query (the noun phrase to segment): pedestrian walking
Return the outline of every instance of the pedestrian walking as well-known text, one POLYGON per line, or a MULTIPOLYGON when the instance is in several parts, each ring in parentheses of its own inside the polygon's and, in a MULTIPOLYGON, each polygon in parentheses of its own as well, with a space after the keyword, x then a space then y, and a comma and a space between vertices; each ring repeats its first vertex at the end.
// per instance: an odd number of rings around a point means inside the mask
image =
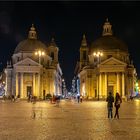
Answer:
POLYGON ((81 94, 80 97, 80 102, 82 103, 83 98, 81 94))
POLYGON ((13 94, 11 100, 13 102, 15 102, 15 96, 13 94))
POLYGON ((111 118, 109 117, 113 118, 113 112, 112 114, 113 107, 114 97, 113 97, 111 92, 109 92, 109 94, 106 100, 107 102, 108 114, 108 118, 111 118))
POLYGON ((122 102, 122 100, 118 92, 116 93, 115 102, 115 107, 116 109, 114 117, 115 119, 117 115, 118 120, 119 118, 119 111, 120 105, 122 102))

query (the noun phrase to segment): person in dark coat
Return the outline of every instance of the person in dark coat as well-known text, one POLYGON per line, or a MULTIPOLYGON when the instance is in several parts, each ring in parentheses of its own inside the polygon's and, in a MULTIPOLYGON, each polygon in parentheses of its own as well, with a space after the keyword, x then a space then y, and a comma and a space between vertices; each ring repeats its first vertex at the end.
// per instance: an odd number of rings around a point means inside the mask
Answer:
POLYGON ((120 107, 120 105, 122 102, 122 100, 118 92, 116 94, 115 103, 115 107, 116 109, 114 117, 115 119, 117 115, 118 120, 119 118, 119 111, 118 111, 120 107))
POLYGON ((111 118, 109 117, 113 118, 113 114, 112 111, 113 107, 114 97, 113 97, 111 92, 109 92, 109 94, 106 100, 107 102, 108 114, 108 118, 111 118))
POLYGON ((78 95, 77 98, 78 104, 80 100, 80 95, 78 95))

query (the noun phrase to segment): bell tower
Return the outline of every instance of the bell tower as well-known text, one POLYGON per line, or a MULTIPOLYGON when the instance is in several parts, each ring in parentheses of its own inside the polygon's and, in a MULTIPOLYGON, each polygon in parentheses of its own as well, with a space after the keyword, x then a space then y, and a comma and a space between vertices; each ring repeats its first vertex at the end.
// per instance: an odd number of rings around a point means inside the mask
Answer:
POLYGON ((52 64, 57 64, 58 62, 58 52, 59 50, 55 42, 54 37, 53 39, 52 37, 51 42, 48 48, 48 53, 49 55, 52 59, 52 64))
POLYGON ((86 37, 84 33, 81 43, 80 52, 80 69, 88 64, 88 57, 89 49, 87 43, 86 37))

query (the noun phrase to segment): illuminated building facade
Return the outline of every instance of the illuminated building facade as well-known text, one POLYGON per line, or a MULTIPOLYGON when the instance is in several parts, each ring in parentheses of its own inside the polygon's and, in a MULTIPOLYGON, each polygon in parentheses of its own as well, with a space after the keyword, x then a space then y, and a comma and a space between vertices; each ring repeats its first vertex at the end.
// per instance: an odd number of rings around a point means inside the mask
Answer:
POLYGON ((83 38, 81 43, 80 52, 80 61, 77 63, 76 68, 76 73, 80 80, 80 94, 81 94, 86 97, 93 98, 103 99, 107 97, 108 93, 108 92, 112 92, 115 95, 118 91, 123 98, 124 98, 128 95, 129 95, 133 92, 134 92, 136 76, 136 71, 132 62, 130 58, 127 45, 124 42, 117 38, 113 35, 112 26, 108 20, 109 19, 107 19, 103 26, 103 29, 102 36, 89 45, 87 43, 85 35, 83 35, 83 38))
POLYGON ((49 94, 53 95, 54 94, 61 94, 62 92, 62 81, 61 77, 62 75, 62 71, 59 64, 58 57, 58 52, 59 50, 53 38, 51 42, 52 43, 46 45, 37 39, 37 33, 34 26, 32 25, 28 34, 28 38, 27 39, 20 42, 15 49, 14 53, 12 56, 12 61, 7 63, 7 67, 5 68, 6 80, 6 95, 8 96, 13 95, 18 96, 21 98, 27 98, 29 94, 33 94, 32 95, 37 97, 38 98, 43 98, 44 95, 49 94))

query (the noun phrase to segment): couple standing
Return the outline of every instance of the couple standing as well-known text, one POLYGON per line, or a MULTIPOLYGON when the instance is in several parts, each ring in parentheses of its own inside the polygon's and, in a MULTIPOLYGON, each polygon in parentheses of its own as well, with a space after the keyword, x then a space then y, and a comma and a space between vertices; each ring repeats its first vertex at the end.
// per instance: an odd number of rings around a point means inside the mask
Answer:
MULTIPOLYGON (((114 97, 113 97, 111 92, 109 92, 109 95, 106 100, 108 103, 107 105, 108 109, 108 118, 111 118, 109 117, 113 118, 113 115, 112 111, 113 107, 114 97)), ((122 102, 122 100, 118 92, 116 94, 115 100, 115 104, 114 104, 116 109, 114 117, 115 119, 117 115, 118 120, 119 118, 119 112, 118 111, 120 107, 120 105, 122 102)))

